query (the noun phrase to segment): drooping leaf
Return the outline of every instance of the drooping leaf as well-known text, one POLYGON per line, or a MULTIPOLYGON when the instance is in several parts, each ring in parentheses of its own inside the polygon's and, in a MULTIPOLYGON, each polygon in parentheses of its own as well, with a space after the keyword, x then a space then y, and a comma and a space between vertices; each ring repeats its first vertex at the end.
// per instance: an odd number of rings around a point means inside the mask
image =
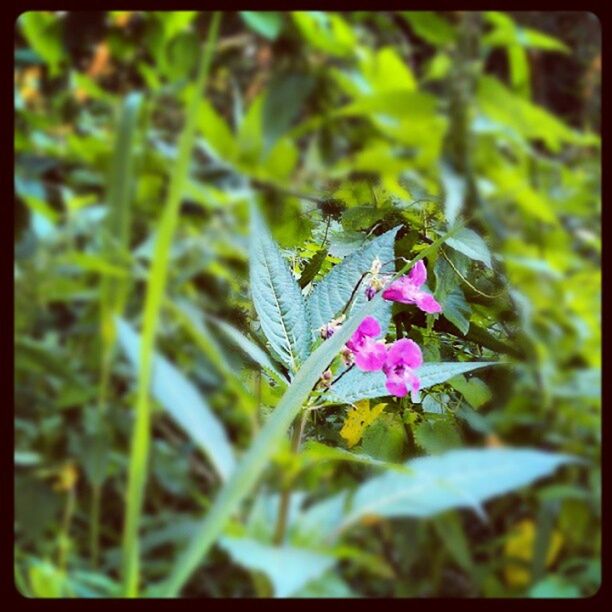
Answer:
MULTIPOLYGON (((213 464, 223 479, 228 478, 234 469, 235 463, 233 451, 225 430, 193 384, 186 379, 180 371, 158 353, 153 362, 151 393, 189 437, 197 444, 213 464)), ((117 329, 119 342, 134 367, 138 368, 140 338, 130 325, 122 319, 117 319, 117 329)))
POLYGON ((490 499, 532 483, 536 480, 550 474, 560 466, 577 460, 571 456, 529 449, 492 448, 453 450, 439 456, 419 458, 406 463, 415 472, 407 475, 390 472, 366 481, 357 491, 353 497, 350 510, 344 517, 340 527, 344 528, 367 514, 387 517, 411 516, 418 517, 428 517, 453 508, 469 508, 478 509, 482 503, 490 499))
POLYGON ((490 268, 492 268, 491 254, 484 240, 473 231, 467 228, 463 228, 453 236, 447 239, 446 244, 450 247, 456 250, 474 260, 480 261, 490 268))
POLYGON ((266 353, 255 343, 237 329, 224 321, 211 316, 207 318, 221 330, 228 339, 252 360, 259 365, 272 376, 278 382, 284 385, 287 381, 278 368, 266 353))
POLYGON ((246 568, 263 572, 268 576, 273 586, 275 597, 288 597, 303 587, 309 582, 319 577, 336 564, 336 559, 330 555, 285 545, 278 547, 264 544, 248 538, 222 537, 219 542, 220 546, 230 555, 233 561, 246 568))
POLYGON ((311 338, 308 314, 300 288, 256 208, 252 206, 251 237, 250 280, 254 306, 257 312, 263 330, 273 350, 292 372, 296 372, 307 357, 310 351, 311 338))
POLYGON ((465 335, 469 331, 470 323, 471 308, 466 300, 461 288, 457 286, 448 294, 440 299, 443 316, 460 330, 461 333, 465 335))

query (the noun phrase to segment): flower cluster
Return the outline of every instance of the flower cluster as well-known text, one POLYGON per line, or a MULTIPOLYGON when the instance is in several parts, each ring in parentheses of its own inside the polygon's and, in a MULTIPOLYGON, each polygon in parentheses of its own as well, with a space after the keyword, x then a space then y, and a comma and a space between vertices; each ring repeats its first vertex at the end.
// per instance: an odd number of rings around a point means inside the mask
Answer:
POLYGON ((401 339, 388 346, 383 341, 375 340, 381 333, 381 326, 374 317, 368 316, 361 323, 349 341, 346 346, 354 355, 355 363, 360 370, 368 372, 382 370, 386 376, 386 387, 390 394, 401 397, 410 392, 415 392, 419 390, 420 382, 414 371, 422 365, 422 356, 421 349, 414 341, 407 339, 401 339))
MULTIPOLYGON (((423 363, 421 348, 411 339, 400 339, 388 346, 383 340, 377 339, 381 334, 381 326, 374 317, 368 316, 363 320, 342 351, 343 360, 347 365, 353 362, 362 371, 369 372, 382 370, 386 377, 386 387, 390 394, 400 397, 419 391, 420 381, 415 372, 423 363)), ((422 261, 418 261, 406 276, 401 277, 389 285, 383 292, 383 299, 408 304, 414 304, 425 313, 438 313, 442 310, 440 305, 431 294, 422 289, 427 279, 427 271, 422 261)), ((366 291, 367 298, 371 299, 386 283, 385 276, 379 276, 382 263, 377 257, 373 262, 370 272, 371 279, 366 291)), ((344 320, 343 316, 320 328, 322 338, 329 338, 344 320)))

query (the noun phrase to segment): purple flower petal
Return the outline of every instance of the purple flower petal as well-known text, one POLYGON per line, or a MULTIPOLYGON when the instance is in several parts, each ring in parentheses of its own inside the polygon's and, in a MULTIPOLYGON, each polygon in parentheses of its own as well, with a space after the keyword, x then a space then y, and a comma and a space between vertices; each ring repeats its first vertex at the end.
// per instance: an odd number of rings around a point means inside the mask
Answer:
POLYGON ((360 370, 368 372, 380 370, 383 366, 385 362, 387 349, 383 342, 377 342, 370 338, 366 338, 364 344, 355 354, 355 363, 360 370))
POLYGON ((372 316, 367 316, 361 323, 357 329, 355 333, 365 336, 374 337, 378 336, 381 332, 381 328, 379 322, 372 316))
POLYGON ((427 313, 437 313, 442 312, 441 305, 436 301, 434 297, 429 294, 425 292, 420 292, 416 299, 416 303, 418 308, 427 313))
POLYGON ((413 341, 409 339, 401 339, 392 344, 387 353, 387 358, 385 364, 385 368, 392 369, 398 366, 406 366, 410 368, 417 368, 421 366, 423 361, 420 347, 413 341))
POLYGON ((397 375, 392 374, 388 376, 386 380, 385 385, 390 394, 399 397, 404 397, 408 392, 404 381, 402 377, 397 375))
POLYGON ((426 282, 427 278, 427 271, 425 266, 421 259, 411 268, 408 277, 411 282, 416 288, 420 288, 426 282))

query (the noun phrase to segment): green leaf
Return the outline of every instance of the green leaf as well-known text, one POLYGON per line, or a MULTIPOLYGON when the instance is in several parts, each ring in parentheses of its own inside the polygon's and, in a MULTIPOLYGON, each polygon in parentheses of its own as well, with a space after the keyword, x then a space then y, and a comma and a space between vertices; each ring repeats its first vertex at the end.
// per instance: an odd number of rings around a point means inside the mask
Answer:
POLYGON ((23 34, 31 48, 42 58, 49 67, 51 77, 57 76, 59 72, 59 67, 65 56, 65 52, 62 43, 61 28, 62 24, 57 15, 50 12, 42 11, 29 11, 19 16, 17 23, 20 27, 23 34))
POLYGON ((263 330, 272 348, 279 357, 293 372, 297 371, 310 352, 311 339, 309 317, 300 288, 279 250, 263 220, 253 204, 251 215, 250 280, 254 306, 257 312, 263 330))
POLYGON ((365 448, 363 449, 367 454, 351 452, 351 451, 336 447, 331 447, 315 441, 311 440, 304 444, 300 451, 299 457, 300 461, 306 464, 311 462, 326 461, 345 461, 388 469, 406 470, 404 465, 389 462, 395 460, 392 458, 382 457, 383 452, 376 455, 365 448))
POLYGON ((458 430, 451 417, 443 416, 433 415, 428 417, 413 428, 413 434, 416 444, 428 454, 432 455, 441 453, 457 447, 461 446, 461 437, 458 430))
POLYGON ((233 134, 226 122, 217 112, 210 101, 203 99, 198 112, 198 125, 207 142, 218 157, 228 161, 233 161, 237 153, 237 146, 233 134))
POLYGON ((455 222, 463 207, 466 190, 466 182, 464 177, 458 174, 447 164, 441 165, 441 177, 445 195, 444 204, 444 210, 447 221, 451 225, 455 222))
POLYGON ((295 24, 304 38, 315 48, 337 57, 343 57, 350 56, 354 53, 357 42, 356 36, 350 25, 339 15, 332 13, 320 11, 293 11, 291 15, 295 24))
MULTIPOLYGON (((306 304, 309 315, 311 330, 314 332, 337 316, 347 304, 357 283, 365 272, 369 271, 373 261, 377 256, 384 265, 381 272, 394 273, 395 269, 394 260, 394 238, 400 227, 396 227, 382 235, 346 258, 336 266, 316 285, 308 296, 306 304)), ((367 301, 365 294, 365 277, 355 295, 353 308, 357 309, 367 301)), ((384 321, 379 321, 383 327, 384 321)), ((383 304, 378 307, 384 309, 383 304)))
MULTIPOLYGON (((388 396, 389 394, 385 386, 386 377, 382 371, 374 372, 363 372, 354 368, 345 375, 330 389, 330 393, 344 403, 353 403, 360 400, 388 396)), ((421 382, 421 390, 425 389, 434 385, 442 383, 458 375, 483 367, 494 365, 497 362, 442 362, 438 363, 425 363, 417 372, 421 382)))
POLYGON ((561 576, 553 574, 549 576, 537 583, 530 589, 528 594, 530 598, 542 598, 546 599, 557 598, 561 598, 565 599, 581 597, 580 589, 575 585, 568 582, 561 576))
MULTIPOLYGON (((196 389, 169 361, 157 354, 154 361, 153 368, 151 393, 189 437, 197 444, 215 467, 222 478, 227 479, 235 468, 235 461, 233 451, 225 430, 196 389)), ((122 319, 117 319, 118 337, 121 345, 133 366, 138 370, 140 338, 130 325, 122 319)))
POLYGON ((463 569, 469 573, 472 573, 474 569, 472 556, 470 550, 470 546, 464 530, 460 515, 456 512, 448 512, 436 517, 432 522, 435 530, 438 534, 440 543, 447 549, 455 562, 463 569))
POLYGON ((319 271, 328 254, 327 248, 321 248, 313 255, 306 266, 305 266, 299 279, 299 284, 301 288, 306 287, 314 278, 319 271))
POLYGON ((286 386, 287 380, 267 354, 255 343, 237 329, 229 324, 209 315, 208 320, 218 327, 231 342, 252 360, 259 365, 267 372, 278 382, 286 386))
POLYGON ((246 538, 222 537, 218 544, 228 553, 234 562, 248 569, 261 571, 268 576, 273 586, 275 597, 288 597, 303 587, 309 582, 319 577, 336 564, 336 559, 332 556, 308 550, 285 545, 278 547, 264 544, 252 539, 246 538))
POLYGON ((294 598, 355 598, 359 596, 349 587, 345 581, 338 577, 336 572, 330 571, 319 578, 309 582, 306 586, 293 594, 294 598))
POLYGON ((454 450, 438 456, 419 458, 405 463, 414 473, 407 475, 390 472, 367 481, 356 490, 349 511, 345 514, 338 529, 341 530, 358 521, 364 516, 399 517, 428 517, 455 508, 468 508, 479 509, 483 502, 527 485, 550 474, 562 465, 577 460, 571 456, 528 449, 491 448, 454 450))
POLYGON ((466 301, 462 290, 457 286, 449 293, 440 299, 443 316, 460 330, 461 333, 465 335, 469 331, 470 325, 469 321, 471 313, 471 307, 466 301))
POLYGON ((492 398, 492 394, 488 386, 479 378, 473 377, 468 380, 465 376, 460 375, 449 380, 450 385, 462 394, 466 400, 473 408, 478 409, 488 402, 492 398))
POLYGON ((266 147, 270 148, 278 138, 286 132, 300 111, 305 101, 313 89, 315 81, 312 76, 295 72, 276 74, 268 86, 262 109, 262 117, 264 137, 266 147))
POLYGON ((405 118, 415 121, 423 120, 428 121, 435 116, 437 104, 436 99, 431 94, 401 89, 381 92, 375 92, 371 94, 362 96, 355 101, 332 112, 334 116, 342 117, 353 116, 368 116, 375 112, 395 118, 405 118))
POLYGON ((529 179, 522 170, 516 167, 507 164, 503 166, 490 166, 485 169, 487 176, 495 185, 498 198, 506 200, 519 205, 525 214, 548 223, 556 223, 557 219, 553 205, 546 195, 535 189, 529 183, 529 179))
POLYGON ((365 431, 361 445, 362 450, 368 455, 387 462, 398 462, 402 459, 406 444, 406 434, 404 426, 400 417, 396 414, 383 414, 370 426, 365 431))
POLYGON ((446 244, 450 247, 465 255, 471 259, 484 263, 487 267, 492 268, 491 254, 484 240, 474 231, 467 228, 463 228, 454 236, 447 239, 446 244))
POLYGON ((282 13, 274 11, 240 11, 240 16, 251 29, 265 38, 272 41, 277 39, 281 31, 283 24, 283 17, 282 13))
POLYGON ((531 48, 535 48, 550 51, 555 51, 567 54, 571 53, 570 48, 560 40, 542 32, 529 28, 520 28, 519 33, 519 39, 524 46, 531 48))
POLYGON ((483 75, 479 78, 477 90, 477 100, 482 112, 491 119, 504 125, 528 139, 541 139, 552 152, 559 152, 563 143, 586 144, 586 135, 578 133, 543 108, 534 104, 515 94, 494 77, 483 75))
POLYGON ((447 20, 437 15, 432 11, 404 11, 400 14, 407 21, 418 36, 430 44, 438 46, 452 43, 456 37, 456 30, 447 20))
POLYGON ((379 92, 402 89, 417 90, 417 82, 407 63, 398 53, 396 49, 389 45, 373 52, 367 48, 363 49, 365 56, 360 62, 361 74, 358 75, 358 83, 362 83, 362 79, 365 79, 368 85, 368 92, 379 92))

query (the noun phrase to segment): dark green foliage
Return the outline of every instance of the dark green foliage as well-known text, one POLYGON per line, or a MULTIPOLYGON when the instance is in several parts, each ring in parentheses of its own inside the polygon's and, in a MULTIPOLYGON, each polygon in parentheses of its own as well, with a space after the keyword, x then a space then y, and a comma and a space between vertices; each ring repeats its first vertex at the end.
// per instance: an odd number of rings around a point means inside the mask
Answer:
MULTIPOLYGON (((388 405, 350 450, 339 433, 349 408, 318 388, 304 424, 303 453, 279 446, 257 486, 227 524, 222 536, 272 545, 283 490, 293 489, 285 539, 311 572, 329 566, 315 555, 333 555, 332 567, 295 591, 296 596, 345 597, 580 597, 595 593, 601 579, 601 413, 600 30, 595 16, 585 12, 248 12, 223 14, 208 85, 202 96, 187 183, 180 197, 180 217, 168 257, 168 278, 155 350, 179 382, 153 379, 152 446, 141 529, 141 596, 151 595, 173 570, 234 464, 211 461, 215 442, 189 410, 201 405, 224 432, 223 443, 238 460, 273 415, 291 377, 320 341, 308 301, 313 294, 325 313, 336 288, 314 288, 349 255, 357 260, 373 241, 397 228, 384 250, 396 271, 461 221, 462 230, 426 253, 427 286, 442 305, 442 315, 428 316, 412 305, 392 304, 386 339, 411 338, 422 346, 425 362, 506 362, 431 383, 415 401, 375 394, 388 405), (334 547, 312 549, 314 538, 291 513, 329 503, 328 512, 313 520, 319 532, 346 508, 334 506, 334 495, 353 495, 366 480, 398 472, 398 463, 458 448, 532 447, 581 457, 590 463, 566 465, 546 482, 486 502, 487 523, 468 510, 451 510, 428 520, 363 515, 334 547), (265 250, 279 264, 265 278, 304 300, 303 309, 293 310, 278 296, 291 328, 270 350, 269 294, 248 280, 253 261, 265 250), (508 577, 506 547, 516 525, 524 520, 533 522, 533 542, 525 544, 527 580, 508 577), (249 208, 256 202, 272 236, 268 240, 261 225, 249 236, 249 208), (552 541, 563 542, 553 561, 546 560, 552 541), (307 328, 313 337, 291 336, 307 328)), ((211 14, 194 12, 27 12, 17 20, 15 59, 15 571, 17 588, 30 597, 121 597, 121 547, 138 359, 138 338, 132 330, 129 359, 115 344, 115 317, 121 315, 133 330, 142 330, 144 297, 184 115, 211 14), (91 543, 96 507, 99 511, 99 555, 91 543)), ((180 593, 196 597, 268 596, 288 585, 244 563, 241 549, 214 547, 180 593)), ((343 366, 338 358, 330 366, 335 377, 343 366)), ((346 303, 353 285, 338 293, 346 303)), ((355 301, 365 302, 363 285, 355 301)))

